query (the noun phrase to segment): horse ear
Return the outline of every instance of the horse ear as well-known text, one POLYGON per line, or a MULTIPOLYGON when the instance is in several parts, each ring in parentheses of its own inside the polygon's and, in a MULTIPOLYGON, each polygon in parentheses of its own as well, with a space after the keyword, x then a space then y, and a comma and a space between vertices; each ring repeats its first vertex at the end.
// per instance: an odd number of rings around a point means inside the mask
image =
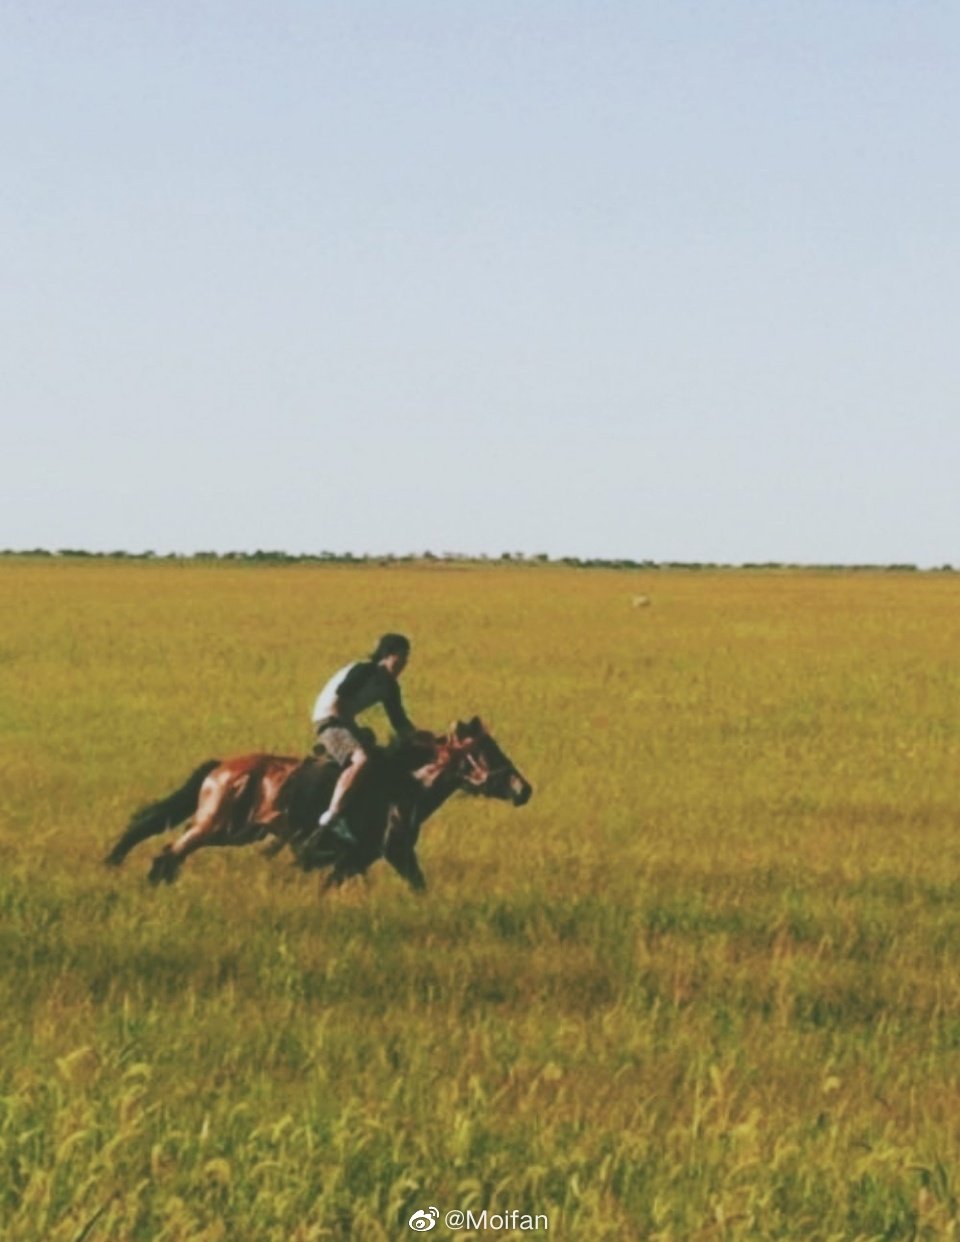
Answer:
POLYGON ((467 735, 468 730, 462 721, 457 720, 450 725, 450 734, 460 740, 461 740, 467 735))
POLYGON ((482 721, 479 716, 475 715, 469 723, 468 728, 471 735, 476 736, 484 733, 485 729, 482 721))

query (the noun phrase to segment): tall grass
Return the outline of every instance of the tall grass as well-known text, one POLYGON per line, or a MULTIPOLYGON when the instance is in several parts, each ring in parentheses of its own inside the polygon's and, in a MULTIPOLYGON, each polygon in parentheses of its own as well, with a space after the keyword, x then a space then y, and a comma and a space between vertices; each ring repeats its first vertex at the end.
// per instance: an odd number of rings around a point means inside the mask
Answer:
POLYGON ((426 1205, 548 1214, 552 1235, 579 1239, 936 1239, 960 1235, 960 839, 958 831, 960 581, 952 576, 591 573, 547 568, 278 567, 0 562, 0 1236, 22 1242, 376 1239, 408 1237, 407 1217, 426 1205), (420 853, 431 889, 419 899, 383 866, 330 899, 281 859, 268 864, 251 849, 196 854, 173 889, 151 891, 143 881, 155 843, 142 846, 116 875, 98 862, 135 805, 173 789, 200 759, 255 749, 306 751, 309 707, 322 680, 388 628, 409 631, 416 645, 404 686, 411 715, 428 728, 479 712, 536 788, 528 808, 456 801, 425 829, 420 853), (634 592, 651 595, 651 608, 631 607, 634 592))

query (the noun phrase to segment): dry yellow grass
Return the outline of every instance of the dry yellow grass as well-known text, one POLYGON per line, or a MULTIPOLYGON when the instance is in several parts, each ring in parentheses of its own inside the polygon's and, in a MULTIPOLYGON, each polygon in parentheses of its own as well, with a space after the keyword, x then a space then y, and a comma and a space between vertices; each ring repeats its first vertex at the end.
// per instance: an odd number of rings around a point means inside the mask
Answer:
POLYGON ((551 1235, 578 1239, 935 1239, 959 1234, 960 846, 958 831, 960 578, 951 575, 649 574, 510 567, 253 567, 0 560, 0 1236, 21 1242, 378 1239, 406 1237, 409 1213, 426 1205, 548 1213, 551 1235), (529 808, 455 802, 427 827, 420 852, 431 890, 419 900, 382 866, 334 900, 319 902, 315 882, 250 850, 197 854, 172 890, 146 888, 147 844, 115 875, 98 859, 137 803, 170 791, 200 759, 249 749, 306 750, 309 706, 322 679, 389 627, 410 632, 416 648, 404 685, 412 715, 430 728, 479 711, 536 788, 529 808))

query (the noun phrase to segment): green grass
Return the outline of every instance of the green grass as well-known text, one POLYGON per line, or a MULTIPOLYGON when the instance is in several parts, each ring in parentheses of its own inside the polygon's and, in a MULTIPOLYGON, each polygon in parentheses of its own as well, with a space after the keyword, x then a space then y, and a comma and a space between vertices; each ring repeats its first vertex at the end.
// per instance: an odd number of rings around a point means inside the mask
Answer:
POLYGON ((960 580, 952 576, 593 573, 547 568, 287 568, 17 561, 0 561, 0 1233, 19 1242, 372 1239, 407 1238, 406 1218, 426 1205, 548 1214, 551 1235, 576 1239, 937 1239, 960 1236, 960 838, 958 834, 960 580), (411 632, 416 648, 404 685, 412 716, 430 728, 479 711, 536 789, 526 809, 458 800, 425 829, 420 855, 431 889, 418 899, 384 865, 332 898, 281 859, 268 864, 253 849, 196 854, 172 890, 151 891, 143 880, 156 844, 143 845, 117 874, 98 861, 137 803, 170 791, 203 758, 257 748, 306 751, 311 700, 328 673, 393 627, 411 632), (651 595, 652 608, 631 608, 635 592, 651 595))

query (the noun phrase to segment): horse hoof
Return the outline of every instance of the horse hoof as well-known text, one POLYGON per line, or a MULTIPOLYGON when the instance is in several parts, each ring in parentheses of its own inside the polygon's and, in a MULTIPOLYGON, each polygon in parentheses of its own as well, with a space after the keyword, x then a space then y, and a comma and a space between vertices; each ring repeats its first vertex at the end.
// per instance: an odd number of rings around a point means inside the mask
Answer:
POLYGON ((171 884, 176 878, 179 867, 179 861, 168 846, 164 852, 154 858, 148 877, 149 883, 154 886, 164 883, 171 884))

